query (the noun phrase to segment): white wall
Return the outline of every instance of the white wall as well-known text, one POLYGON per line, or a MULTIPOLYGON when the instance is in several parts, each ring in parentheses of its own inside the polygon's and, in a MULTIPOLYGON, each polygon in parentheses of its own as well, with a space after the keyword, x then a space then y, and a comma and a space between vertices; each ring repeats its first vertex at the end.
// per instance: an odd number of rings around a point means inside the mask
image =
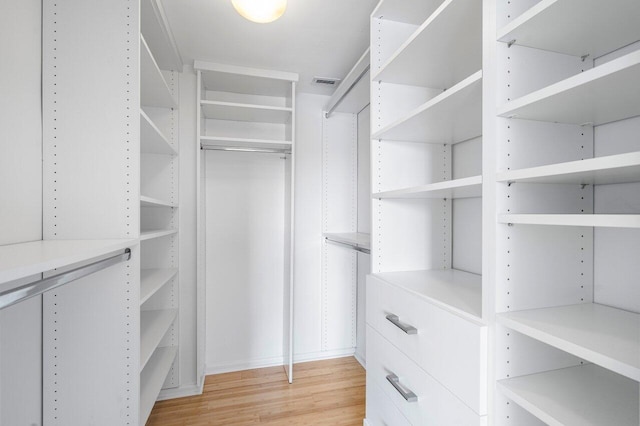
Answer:
POLYGON ((294 301, 294 359, 298 361, 319 357, 321 349, 321 326, 322 322, 321 307, 321 255, 322 233, 322 109, 330 97, 300 93, 297 97, 296 149, 295 240, 295 278, 294 301))
MULTIPOLYGON (((37 0, 0 0, 0 26, 2 33, 0 40, 0 94, 0 177, 0 245, 36 240, 42 238, 42 138, 41 115, 41 2, 37 0)), ((41 402, 42 301, 39 297, 0 311, 0 425, 41 425, 41 402)))

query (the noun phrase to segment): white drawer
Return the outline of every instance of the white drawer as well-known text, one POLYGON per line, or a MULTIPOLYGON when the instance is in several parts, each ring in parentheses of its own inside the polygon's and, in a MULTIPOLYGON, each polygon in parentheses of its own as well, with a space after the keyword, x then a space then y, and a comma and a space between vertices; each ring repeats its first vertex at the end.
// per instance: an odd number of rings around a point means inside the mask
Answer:
POLYGON ((366 419, 369 426, 411 426, 407 419, 403 416, 390 399, 382 390, 376 382, 367 380, 366 389, 366 419))
POLYGON ((451 392, 440 384, 401 352, 370 326, 367 326, 367 386, 373 383, 377 384, 412 425, 463 426, 481 425, 485 424, 486 417, 480 417, 451 392), (416 401, 412 402, 406 400, 399 390, 394 387, 390 380, 392 375, 396 376, 401 387, 404 392, 412 391, 416 397, 416 401))
POLYGON ((450 390, 479 415, 485 415, 487 411, 487 327, 469 321, 442 309, 400 288, 369 275, 367 281, 366 322, 439 382, 450 390), (417 328, 416 334, 407 334, 386 318, 392 314, 397 316, 401 323, 417 328))

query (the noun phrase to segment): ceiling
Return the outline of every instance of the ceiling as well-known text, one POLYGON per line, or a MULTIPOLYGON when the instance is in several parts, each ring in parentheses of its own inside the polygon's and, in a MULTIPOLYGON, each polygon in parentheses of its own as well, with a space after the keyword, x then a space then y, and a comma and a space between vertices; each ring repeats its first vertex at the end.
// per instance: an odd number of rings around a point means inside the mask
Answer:
POLYGON ((248 21, 235 12, 230 0, 161 0, 169 24, 184 63, 191 64, 198 60, 300 73, 300 81, 297 87, 299 92, 322 94, 331 94, 334 88, 311 85, 314 76, 344 78, 369 45, 369 16, 379 0, 288 0, 287 12, 278 20, 268 24, 258 24, 248 21))

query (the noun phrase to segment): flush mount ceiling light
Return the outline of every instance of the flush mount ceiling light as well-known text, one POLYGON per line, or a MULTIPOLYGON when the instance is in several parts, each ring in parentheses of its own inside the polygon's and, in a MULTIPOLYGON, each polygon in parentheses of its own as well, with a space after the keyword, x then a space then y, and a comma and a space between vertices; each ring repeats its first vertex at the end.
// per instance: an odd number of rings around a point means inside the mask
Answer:
POLYGON ((279 18, 284 14, 287 4, 287 0, 232 0, 233 6, 240 15, 249 20, 258 23, 267 23, 272 22, 279 18))

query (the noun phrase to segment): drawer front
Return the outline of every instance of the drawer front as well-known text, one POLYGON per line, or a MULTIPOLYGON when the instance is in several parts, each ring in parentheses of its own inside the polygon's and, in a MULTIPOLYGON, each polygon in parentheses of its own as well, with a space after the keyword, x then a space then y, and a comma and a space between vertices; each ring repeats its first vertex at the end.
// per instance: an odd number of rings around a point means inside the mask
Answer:
POLYGON ((479 415, 485 415, 487 411, 486 369, 487 365, 487 328, 468 321, 429 303, 412 294, 369 275, 368 279, 366 309, 366 322, 432 376, 455 394, 479 415), (386 317, 391 315, 396 315, 396 325, 386 317), (407 326, 414 327, 415 331, 400 329, 407 326))
POLYGON ((382 390, 376 382, 367 380, 366 389, 366 419, 369 426, 411 426, 407 419, 403 416, 390 399, 382 390))
POLYGON ((367 387, 371 383, 376 383, 404 416, 414 425, 461 426, 481 425, 484 419, 479 416, 452 393, 440 384, 401 352, 370 326, 367 326, 367 387), (415 395, 415 401, 411 401, 410 391, 415 395), (396 387, 392 382, 396 381, 396 387))

